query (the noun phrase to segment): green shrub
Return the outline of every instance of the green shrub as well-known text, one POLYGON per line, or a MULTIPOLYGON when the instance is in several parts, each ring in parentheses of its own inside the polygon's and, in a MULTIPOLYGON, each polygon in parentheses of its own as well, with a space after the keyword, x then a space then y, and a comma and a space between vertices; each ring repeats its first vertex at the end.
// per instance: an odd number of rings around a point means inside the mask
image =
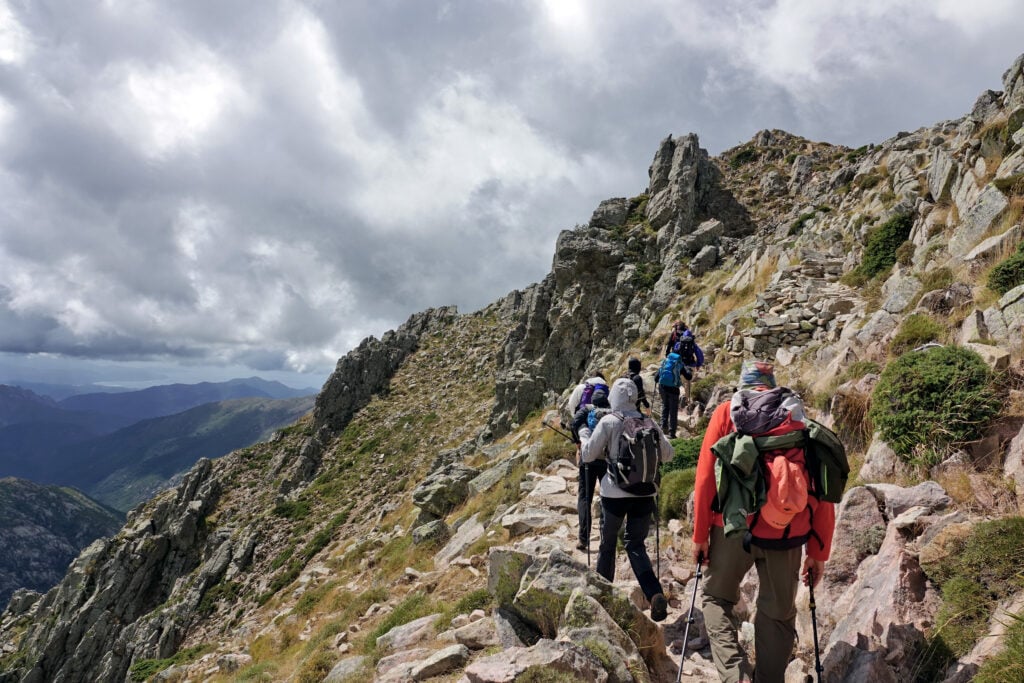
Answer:
POLYGON ((992 374, 985 362, 975 352, 956 346, 944 346, 917 352, 908 352, 888 364, 874 390, 868 415, 871 421, 894 451, 908 461, 931 465, 940 459, 939 453, 948 446, 977 439, 993 416, 999 412, 1000 402, 994 391, 992 374))
POLYGON ((905 318, 898 331, 891 342, 890 351, 895 355, 899 355, 908 350, 928 342, 940 341, 944 335, 945 329, 928 315, 916 313, 905 318))
POLYGON ((739 151, 732 156, 729 162, 730 167, 734 170, 745 164, 749 163, 755 160, 760 156, 757 150, 751 147, 747 147, 739 151))
POLYGON ((998 264, 989 272, 987 286, 994 291, 1001 295, 1024 283, 1024 242, 1022 242, 1016 253, 998 264))
POLYGON ((658 497, 659 515, 661 520, 678 519, 685 516, 686 502, 694 487, 696 471, 695 466, 687 469, 674 470, 663 476, 658 497))
POLYGON ((920 277, 922 288, 922 292, 927 292, 946 288, 953 284, 954 280, 954 275, 951 269, 945 266, 932 270, 920 277))
POLYGON ((191 662, 212 649, 211 645, 203 644, 181 650, 168 659, 145 659, 134 661, 129 670, 129 676, 132 681, 145 681, 159 672, 172 666, 191 662))
MULTIPOLYGON (((929 642, 931 656, 939 658, 930 668, 943 667, 954 658, 965 655, 987 631, 988 623, 995 605, 1024 589, 1024 574, 1019 570, 1024 562, 1024 517, 1010 517, 981 523, 973 528, 968 536, 951 541, 945 558, 925 567, 929 577, 941 591, 942 605, 936 618, 936 625, 929 642)), ((987 680, 1021 680, 1012 678, 988 678, 987 680)))
POLYGON ((896 262, 898 249, 909 236, 914 221, 910 214, 901 214, 892 217, 881 225, 873 229, 868 235, 863 260, 857 269, 868 278, 874 277, 888 272, 896 262))
POLYGON ((668 472, 695 467, 697 463, 702 442, 702 437, 693 437, 674 439, 671 442, 675 452, 674 460, 661 464, 661 472, 662 476, 666 475, 668 472))

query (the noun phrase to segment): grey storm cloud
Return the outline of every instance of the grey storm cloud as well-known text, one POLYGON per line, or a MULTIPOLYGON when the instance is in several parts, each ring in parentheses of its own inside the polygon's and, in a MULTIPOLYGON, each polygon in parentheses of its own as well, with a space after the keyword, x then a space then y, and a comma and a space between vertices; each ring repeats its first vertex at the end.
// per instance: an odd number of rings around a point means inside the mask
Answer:
POLYGON ((815 139, 856 146, 966 112, 982 89, 999 87, 999 77, 1019 51, 1024 20, 1014 1, 894 0, 890 2, 646 0, 632 3, 574 0, 395 2, 234 1, 132 2, 0 0, 0 353, 243 365, 258 370, 329 371, 337 358, 368 334, 379 334, 424 307, 453 304, 468 311, 544 277, 558 232, 586 221, 600 199, 643 192, 650 156, 663 136, 694 131, 714 154, 748 139, 759 129, 778 127, 815 139))

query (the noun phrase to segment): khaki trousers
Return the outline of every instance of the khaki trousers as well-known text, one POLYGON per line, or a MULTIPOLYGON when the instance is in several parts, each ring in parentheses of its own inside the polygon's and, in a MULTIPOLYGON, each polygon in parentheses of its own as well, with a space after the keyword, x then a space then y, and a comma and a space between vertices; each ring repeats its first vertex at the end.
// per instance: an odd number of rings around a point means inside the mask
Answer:
POLYGON ((705 573, 702 600, 702 610, 711 644, 713 660, 723 683, 736 683, 742 674, 751 675, 750 665, 739 643, 738 635, 739 621, 733 610, 740 597, 739 585, 752 564, 756 567, 759 583, 754 624, 755 634, 756 683, 783 683, 786 669, 792 654, 796 636, 795 626, 796 610, 795 604, 802 554, 802 547, 785 550, 765 550, 752 545, 749 555, 742 547, 742 534, 726 540, 722 527, 712 526, 709 549, 710 561, 705 573))

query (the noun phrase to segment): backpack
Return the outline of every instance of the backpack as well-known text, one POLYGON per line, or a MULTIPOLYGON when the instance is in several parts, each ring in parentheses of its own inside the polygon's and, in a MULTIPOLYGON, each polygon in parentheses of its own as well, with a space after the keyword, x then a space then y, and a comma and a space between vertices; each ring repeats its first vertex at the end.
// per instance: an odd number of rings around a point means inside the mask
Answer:
POLYGON ((657 384, 668 387, 679 387, 681 383, 681 375, 686 377, 687 380, 691 379, 692 375, 682 364, 679 355, 671 352, 662 362, 657 375, 657 384))
POLYGON ((641 496, 654 496, 657 492, 657 484, 659 480, 660 452, 660 433, 654 422, 647 416, 627 417, 617 412, 612 414, 623 422, 622 432, 617 442, 609 446, 608 474, 619 488, 628 493, 641 496))
POLYGON ((604 391, 606 395, 609 395, 609 389, 608 385, 601 383, 591 383, 587 382, 584 387, 579 404, 573 408, 574 413, 581 407, 592 403, 594 392, 600 389, 604 391))
MULTIPOLYGON (((807 538, 788 538, 788 526, 792 519, 807 507, 810 496, 832 503, 841 502, 849 474, 849 465, 843 445, 832 431, 806 416, 801 398, 788 388, 781 387, 767 391, 744 390, 736 392, 731 401, 730 414, 737 431, 721 439, 711 448, 720 461, 728 460, 732 472, 742 473, 747 467, 760 480, 754 488, 759 505, 752 528, 760 518, 774 528, 785 530, 781 540, 759 543, 765 548, 769 542, 776 548, 795 547, 806 542, 807 538), (757 461, 750 465, 751 446, 757 461), (777 432, 769 436, 763 434, 769 431, 777 432), (790 430, 778 428, 790 425, 790 430)), ((748 530, 743 546, 749 548, 751 538, 748 530)))
POLYGON ((587 426, 593 431, 596 427, 598 422, 607 414, 612 411, 607 408, 594 407, 593 409, 588 412, 587 419, 587 426))
POLYGON ((684 364, 692 366, 697 365, 695 349, 696 346, 694 336, 685 334, 675 342, 673 346, 673 352, 679 355, 684 364))

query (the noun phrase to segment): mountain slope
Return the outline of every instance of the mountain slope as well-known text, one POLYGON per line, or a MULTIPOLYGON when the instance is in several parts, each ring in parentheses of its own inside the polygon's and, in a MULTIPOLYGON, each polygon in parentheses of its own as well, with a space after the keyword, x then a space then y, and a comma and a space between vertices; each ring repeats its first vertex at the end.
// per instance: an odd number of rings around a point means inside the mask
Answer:
POLYGON ((43 592, 60 581, 71 561, 86 546, 99 537, 112 535, 120 529, 124 520, 121 514, 102 505, 73 489, 53 486, 41 486, 28 481, 4 477, 0 482, 0 603, 6 605, 13 591, 21 587, 43 592))
POLYGON ((202 404, 238 398, 258 398, 281 399, 310 395, 309 391, 292 389, 278 382, 272 382, 253 377, 216 383, 206 382, 195 384, 176 384, 156 386, 137 391, 114 393, 94 393, 71 396, 59 402, 60 407, 70 410, 94 412, 117 416, 123 421, 122 426, 141 420, 179 413, 202 404))
MULTIPOLYGON (((543 424, 548 412, 593 368, 616 377, 632 354, 653 367, 673 319, 686 319, 697 331, 708 361, 681 425, 698 437, 703 414, 731 393, 742 357, 774 357, 780 381, 799 388, 812 410, 836 410, 840 432, 864 437, 853 458, 861 479, 845 496, 816 614, 827 680, 966 680, 984 664, 995 625, 977 625, 978 646, 950 650, 939 627, 947 562, 986 516, 1014 519, 1024 486, 1024 369, 1024 283, 999 296, 984 287, 986 271, 1021 243, 1024 193, 1024 55, 1004 75, 1005 93, 984 92, 970 114, 853 151, 771 130, 713 160, 692 136, 665 138, 654 155, 648 188, 633 197, 603 201, 588 224, 559 235, 551 272, 544 280, 467 316, 448 309, 429 310, 345 355, 317 398, 313 414, 275 439, 195 466, 178 486, 137 509, 117 536, 82 553, 59 586, 33 601, 27 597, 0 618, 1 681, 125 680, 170 668, 169 678, 322 681, 336 665, 336 678, 394 680, 466 676, 487 682, 541 674, 545 665, 582 679, 672 680, 678 649, 664 647, 682 634, 681 601, 692 589, 686 522, 669 524, 661 537, 665 579, 674 600, 670 621, 658 627, 641 615, 633 578, 621 564, 614 586, 597 579, 574 550, 572 476, 573 448, 543 424), (968 444, 932 469, 901 461, 862 419, 878 371, 902 353, 895 339, 913 313, 932 319, 924 341, 965 344, 999 371, 1002 417, 978 444, 968 444)), ((1024 599, 1013 580, 995 598, 982 591, 980 606, 997 621, 1024 599)), ((802 595, 794 674, 809 673, 812 660, 802 595)), ((707 681, 710 656, 698 621, 687 667, 707 681)), ((685 518, 685 489, 670 514, 685 518)))
POLYGON ((145 420, 116 432, 67 447, 54 457, 59 481, 86 491, 95 498, 116 509, 127 510, 166 486, 177 475, 182 474, 201 458, 214 458, 270 437, 275 430, 293 423, 313 408, 313 397, 276 400, 249 398, 210 403, 170 416, 145 420))

